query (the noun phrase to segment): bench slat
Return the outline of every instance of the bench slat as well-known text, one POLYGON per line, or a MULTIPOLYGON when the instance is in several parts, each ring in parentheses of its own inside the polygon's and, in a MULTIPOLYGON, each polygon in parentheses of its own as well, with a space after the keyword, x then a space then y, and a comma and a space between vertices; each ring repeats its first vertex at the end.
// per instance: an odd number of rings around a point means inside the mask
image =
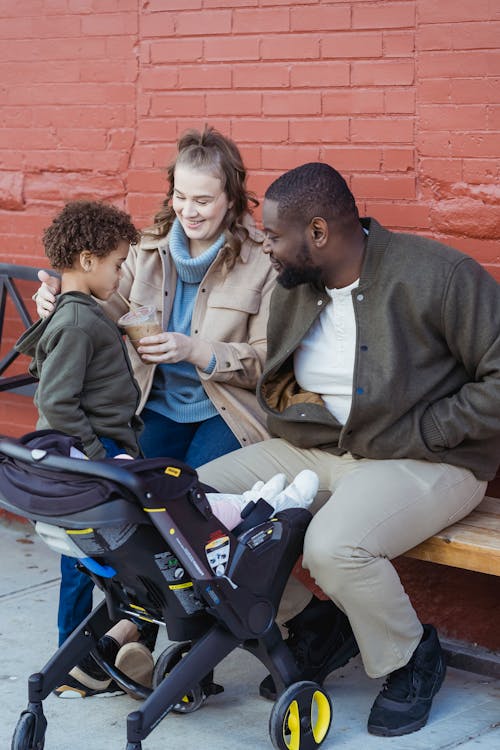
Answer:
POLYGON ((466 517, 466 519, 461 519, 464 521, 468 518, 472 515, 476 513, 487 514, 492 514, 500 518, 500 498, 496 497, 485 496, 479 505, 470 515, 466 517))
POLYGON ((475 510, 465 518, 442 531, 406 553, 404 556, 495 575, 500 575, 500 499, 496 498, 486 497, 475 510))
POLYGON ((491 531, 483 528, 475 528, 461 524, 457 524, 450 528, 449 533, 444 534, 443 532, 435 537, 448 546, 461 545, 472 547, 476 547, 480 549, 489 550, 494 554, 496 550, 500 550, 500 535, 496 534, 491 534, 491 531))
MULTIPOLYGON (((477 513, 473 518, 465 519, 449 527, 446 531, 446 536, 453 542, 457 534, 461 538, 467 538, 468 533, 473 536, 483 535, 490 535, 493 539, 497 535, 500 544, 500 516, 488 515, 477 513)), ((445 534, 445 529, 440 533, 443 537, 445 534)))
MULTIPOLYGON (((467 516, 404 554, 404 557, 409 557, 428 562, 432 562, 493 575, 500 576, 500 498, 485 497, 478 507, 467 516)), ((302 557, 295 564, 293 572, 296 577, 317 596, 322 599, 326 597, 309 575, 301 566, 302 557)))

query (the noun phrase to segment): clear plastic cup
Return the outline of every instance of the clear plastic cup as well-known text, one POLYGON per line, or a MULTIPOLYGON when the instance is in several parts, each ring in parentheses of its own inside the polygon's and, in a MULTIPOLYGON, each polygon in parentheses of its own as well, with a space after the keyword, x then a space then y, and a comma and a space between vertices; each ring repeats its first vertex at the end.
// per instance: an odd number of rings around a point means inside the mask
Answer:
POLYGON ((158 313, 155 307, 151 306, 143 306, 130 311, 120 318, 117 323, 125 332, 135 349, 137 349, 140 339, 157 334, 162 332, 162 328, 158 320, 158 313))

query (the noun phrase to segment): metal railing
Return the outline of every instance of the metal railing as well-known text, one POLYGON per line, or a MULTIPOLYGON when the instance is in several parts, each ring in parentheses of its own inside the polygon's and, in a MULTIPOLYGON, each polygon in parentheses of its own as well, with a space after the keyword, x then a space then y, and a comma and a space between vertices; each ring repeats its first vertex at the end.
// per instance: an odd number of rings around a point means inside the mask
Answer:
MULTIPOLYGON (((17 281, 27 281, 38 282, 37 268, 5 263, 0 263, 0 342, 3 341, 7 298, 11 300, 17 312, 25 330, 33 324, 33 320, 26 306, 22 295, 18 288, 17 281)), ((36 380, 29 373, 12 375, 4 375, 20 354, 13 347, 0 359, 0 392, 11 391, 32 396, 34 392, 36 380)))

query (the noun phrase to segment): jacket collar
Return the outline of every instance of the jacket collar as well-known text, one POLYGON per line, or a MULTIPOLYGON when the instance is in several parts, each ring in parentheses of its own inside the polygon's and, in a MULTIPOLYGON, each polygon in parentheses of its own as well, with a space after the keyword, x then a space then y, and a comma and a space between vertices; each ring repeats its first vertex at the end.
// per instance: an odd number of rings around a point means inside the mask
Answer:
POLYGON ((368 287, 373 281, 377 274, 379 266, 390 243, 393 233, 381 226, 377 220, 368 217, 361 219, 361 225, 369 231, 365 255, 361 271, 359 287, 360 289, 368 287))

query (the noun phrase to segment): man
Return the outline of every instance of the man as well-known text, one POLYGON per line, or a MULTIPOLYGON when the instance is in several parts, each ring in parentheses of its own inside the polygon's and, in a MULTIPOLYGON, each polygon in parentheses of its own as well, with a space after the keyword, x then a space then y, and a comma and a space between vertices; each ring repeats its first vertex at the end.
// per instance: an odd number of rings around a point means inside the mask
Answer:
MULTIPOLYGON (((445 662, 434 626, 421 624, 390 561, 468 513, 483 499, 487 481, 495 475, 500 453, 500 289, 491 276, 471 258, 430 239, 387 231, 374 219, 360 219, 353 197, 341 175, 326 164, 309 163, 285 173, 267 189, 263 208, 265 247, 278 273, 268 324, 268 359, 258 387, 258 398, 268 417, 268 427, 274 438, 242 449, 210 463, 198 470, 201 480, 223 492, 238 492, 282 470, 291 477, 306 467, 320 475, 320 489, 311 510, 315 513, 305 536, 303 564, 331 601, 321 603, 295 581, 288 585, 283 602, 295 616, 288 621, 290 646, 305 679, 322 681, 329 672, 343 664, 359 649, 367 675, 387 678, 369 713, 368 732, 394 737, 416 731, 426 723, 433 698, 444 680, 445 662)), ((261 694, 272 697, 275 687, 269 675, 261 685, 261 694)))

